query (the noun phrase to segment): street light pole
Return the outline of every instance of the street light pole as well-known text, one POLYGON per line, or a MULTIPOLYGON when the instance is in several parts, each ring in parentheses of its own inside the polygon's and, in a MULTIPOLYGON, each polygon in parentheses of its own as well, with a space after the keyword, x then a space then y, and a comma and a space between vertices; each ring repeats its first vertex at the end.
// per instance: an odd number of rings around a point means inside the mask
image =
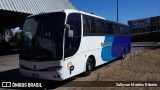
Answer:
POLYGON ((118 18, 119 20, 118 15, 118 0, 116 0, 116 7, 117 11, 116 9, 117 13, 117 21, 118 23, 118 18))

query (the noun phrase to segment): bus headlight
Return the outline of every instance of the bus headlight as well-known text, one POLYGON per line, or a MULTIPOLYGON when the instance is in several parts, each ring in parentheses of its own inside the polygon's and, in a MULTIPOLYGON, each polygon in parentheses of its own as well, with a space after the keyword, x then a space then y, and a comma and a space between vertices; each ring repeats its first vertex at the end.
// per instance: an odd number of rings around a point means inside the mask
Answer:
POLYGON ((47 68, 48 71, 57 71, 61 69, 63 67, 61 66, 55 66, 47 68))

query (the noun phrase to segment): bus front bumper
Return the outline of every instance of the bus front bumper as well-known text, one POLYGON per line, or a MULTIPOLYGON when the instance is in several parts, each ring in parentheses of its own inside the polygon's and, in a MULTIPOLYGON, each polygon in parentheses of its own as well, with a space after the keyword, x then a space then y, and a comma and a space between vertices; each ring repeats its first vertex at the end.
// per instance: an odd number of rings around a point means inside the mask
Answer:
POLYGON ((20 73, 24 76, 33 78, 42 79, 48 80, 52 80, 61 81, 66 79, 62 76, 62 74, 57 71, 31 71, 20 68, 19 69, 20 73))

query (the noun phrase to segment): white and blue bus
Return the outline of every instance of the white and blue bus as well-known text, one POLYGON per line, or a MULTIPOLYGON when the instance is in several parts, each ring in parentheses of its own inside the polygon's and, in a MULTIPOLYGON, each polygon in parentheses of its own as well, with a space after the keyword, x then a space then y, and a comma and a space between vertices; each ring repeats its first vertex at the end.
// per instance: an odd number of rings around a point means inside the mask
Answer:
POLYGON ((110 21, 98 16, 80 11, 67 9, 66 10, 58 11, 50 13, 43 13, 27 17, 23 28, 21 42, 19 58, 19 64, 20 68, 19 69, 22 75, 30 77, 51 80, 64 80, 74 76, 78 74, 83 73, 86 75, 90 75, 94 68, 98 66, 103 64, 121 57, 124 58, 126 54, 130 53, 131 47, 131 42, 129 30, 128 26, 126 25, 110 21))

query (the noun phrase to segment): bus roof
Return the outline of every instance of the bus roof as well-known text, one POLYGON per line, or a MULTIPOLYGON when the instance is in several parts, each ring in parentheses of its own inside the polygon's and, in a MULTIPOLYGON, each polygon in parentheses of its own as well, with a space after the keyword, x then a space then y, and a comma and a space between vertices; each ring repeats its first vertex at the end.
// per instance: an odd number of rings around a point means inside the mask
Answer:
MULTIPOLYGON (((105 18, 92 14, 81 11, 73 9, 63 9, 65 10, 60 10, 52 12, 49 12, 50 13, 60 12, 64 12, 68 14, 71 13, 78 13, 88 15, 94 17, 95 17, 106 20, 105 18)), ((29 17, 40 15, 44 14, 48 14, 48 12, 47 13, 43 12, 41 12, 41 13, 28 16, 29 17)))
MULTIPOLYGON (((52 12, 48 12, 50 13, 61 12, 63 12, 67 14, 74 13, 78 13, 90 16, 102 19, 107 21, 108 22, 112 22, 114 24, 118 24, 128 26, 128 25, 114 21, 108 20, 100 16, 89 13, 77 10, 73 9, 63 9, 65 10, 60 10, 52 12)), ((36 16, 36 15, 49 14, 47 13, 43 12, 38 14, 27 16, 29 17, 36 16)))

